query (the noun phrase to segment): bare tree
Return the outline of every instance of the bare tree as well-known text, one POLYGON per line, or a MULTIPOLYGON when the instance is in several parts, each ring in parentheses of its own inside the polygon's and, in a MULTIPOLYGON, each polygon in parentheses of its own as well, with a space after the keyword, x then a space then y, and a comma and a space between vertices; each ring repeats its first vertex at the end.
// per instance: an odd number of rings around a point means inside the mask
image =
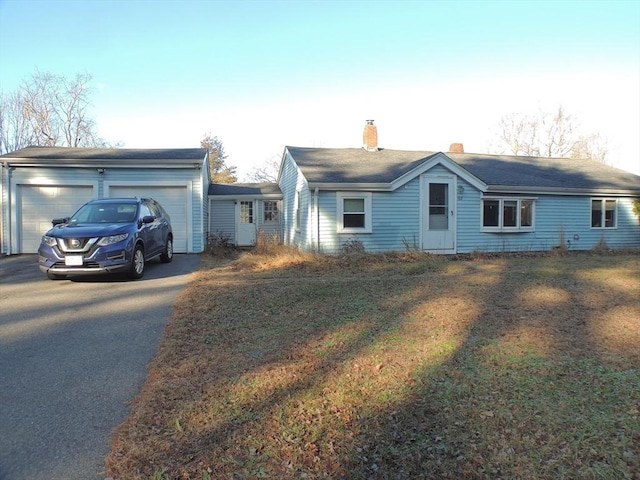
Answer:
POLYGON ((236 166, 227 166, 226 161, 227 156, 225 153, 223 143, 219 140, 217 136, 214 136, 210 133, 206 133, 201 142, 201 148, 205 148, 209 154, 209 168, 211 181, 215 183, 236 183, 237 181, 236 166))
POLYGON ((22 83, 15 92, 2 96, 0 103, 0 136, 2 153, 16 150, 30 145, 41 146, 96 147, 111 146, 97 135, 95 123, 89 115, 90 99, 91 91, 90 86, 91 76, 87 74, 77 74, 75 78, 71 79, 45 72, 37 72, 22 83))
POLYGON ((281 154, 273 154, 265 160, 264 164, 258 167, 254 167, 248 174, 250 180, 256 182, 266 182, 277 183, 281 159, 281 154))
POLYGON ((12 152, 26 146, 36 144, 30 125, 28 121, 23 114, 23 106, 20 95, 16 91, 6 95, 0 95, 0 154, 12 152))
POLYGON ((579 130, 579 122, 572 116, 567 114, 561 105, 554 113, 540 111, 536 114, 527 114, 515 113, 502 117, 499 122, 495 145, 489 148, 495 153, 544 157, 577 158, 589 158, 606 164, 607 148, 606 141, 599 133, 581 134, 579 130))

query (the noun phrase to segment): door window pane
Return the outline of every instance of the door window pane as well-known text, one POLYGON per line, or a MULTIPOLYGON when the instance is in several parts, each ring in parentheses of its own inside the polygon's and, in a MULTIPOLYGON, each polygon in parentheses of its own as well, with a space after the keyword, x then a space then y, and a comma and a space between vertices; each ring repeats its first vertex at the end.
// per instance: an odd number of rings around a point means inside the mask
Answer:
POLYGON ((240 219, 241 223, 246 224, 250 224, 254 223, 253 218, 253 201, 242 201, 240 207, 240 219))
POLYGON ((448 230, 449 226, 448 225, 448 184, 434 183, 429 183, 429 230, 448 230))

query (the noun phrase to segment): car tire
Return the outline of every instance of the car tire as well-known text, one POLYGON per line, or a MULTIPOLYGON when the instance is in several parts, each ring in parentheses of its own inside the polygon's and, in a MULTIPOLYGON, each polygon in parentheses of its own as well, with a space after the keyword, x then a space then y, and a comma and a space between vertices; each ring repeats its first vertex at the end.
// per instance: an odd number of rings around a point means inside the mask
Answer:
POLYGON ((128 277, 134 279, 139 279, 143 277, 145 266, 145 260, 144 253, 143 249, 141 245, 136 245, 133 252, 131 264, 130 269, 128 273, 128 277))
POLYGON ((55 274, 50 272, 47 272, 47 277, 51 280, 61 280, 65 278, 67 277, 64 275, 55 274))
POLYGON ((160 259, 162 263, 169 263, 172 261, 174 252, 173 251, 173 244, 172 237, 168 237, 165 246, 163 253, 160 255, 160 259))

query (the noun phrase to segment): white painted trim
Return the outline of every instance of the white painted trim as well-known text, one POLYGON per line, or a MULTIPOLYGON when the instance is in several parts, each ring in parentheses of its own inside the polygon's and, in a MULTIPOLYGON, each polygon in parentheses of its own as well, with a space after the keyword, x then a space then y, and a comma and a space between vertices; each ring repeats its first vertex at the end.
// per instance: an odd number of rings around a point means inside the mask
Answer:
POLYGON ((338 191, 336 194, 336 230, 338 234, 372 233, 372 218, 373 214, 372 201, 372 192, 354 192, 338 191), (364 199, 364 208, 365 224, 364 228, 344 227, 343 222, 344 216, 343 216, 344 199, 364 199))
POLYGON ((503 196, 489 195, 480 199, 480 211, 479 215, 480 221, 480 232, 487 233, 498 233, 502 234, 517 233, 530 233, 535 232, 536 220, 537 197, 527 196, 503 196), (504 201, 517 201, 517 212, 518 224, 521 225, 521 200, 532 200, 532 225, 523 227, 519 226, 513 227, 504 227, 504 201), (495 227, 491 226, 488 227, 484 226, 484 200, 491 200, 499 202, 498 221, 499 225, 495 227))
POLYGON ((392 191, 399 188, 418 176, 426 173, 433 168, 440 165, 452 172, 453 175, 463 179, 479 190, 484 192, 487 188, 486 184, 449 158, 441 152, 436 154, 428 160, 417 167, 401 176, 397 179, 391 182, 392 191))
POLYGON ((617 198, 593 196, 589 198, 589 225, 591 230, 598 231, 609 231, 618 229, 619 219, 619 202, 617 198), (601 226, 599 227, 593 227, 591 223, 593 212, 592 207, 592 203, 595 199, 604 203, 604 209, 602 214, 601 220, 604 220, 606 216, 606 201, 614 201, 615 203, 614 217, 615 225, 612 227, 601 226))

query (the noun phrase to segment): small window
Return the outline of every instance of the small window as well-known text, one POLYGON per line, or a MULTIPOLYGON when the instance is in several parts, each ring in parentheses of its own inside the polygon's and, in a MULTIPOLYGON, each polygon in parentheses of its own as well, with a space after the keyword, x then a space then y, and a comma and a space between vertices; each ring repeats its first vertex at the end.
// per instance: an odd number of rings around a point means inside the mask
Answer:
POLYGON ((279 217, 278 202, 276 201, 264 201, 264 223, 279 223, 279 217))
POLYGON ((534 231, 534 199, 508 198, 491 198, 482 200, 482 230, 489 232, 505 232, 534 231))
POLYGON ((371 193, 358 193, 338 192, 337 197, 337 229, 339 233, 371 233, 371 193))
POLYGON ((617 200, 613 199, 591 199, 591 228, 617 228, 617 200))

